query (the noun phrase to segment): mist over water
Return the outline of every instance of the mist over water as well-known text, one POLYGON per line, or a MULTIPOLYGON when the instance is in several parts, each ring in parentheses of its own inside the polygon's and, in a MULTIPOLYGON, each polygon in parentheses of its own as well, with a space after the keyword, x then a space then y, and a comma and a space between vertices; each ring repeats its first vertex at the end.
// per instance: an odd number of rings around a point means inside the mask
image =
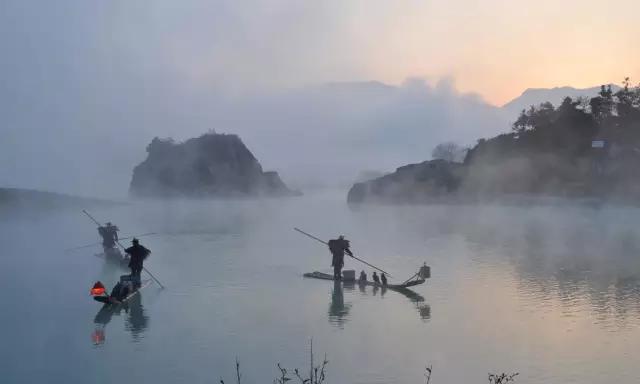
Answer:
MULTIPOLYGON (((317 360, 328 354, 328 382, 376 383, 397 382, 422 382, 424 365, 434 364, 433 381, 440 383, 482 382, 489 371, 518 371, 520 383, 571 383, 634 382, 638 380, 635 353, 640 337, 639 225, 640 211, 632 208, 594 207, 568 204, 538 207, 506 206, 366 206, 356 209, 347 207, 343 192, 311 195, 299 198, 250 201, 153 201, 91 211, 99 220, 115 222, 121 229, 121 235, 159 232, 140 241, 154 252, 146 265, 168 289, 149 286, 127 311, 96 319, 100 306, 89 297, 89 287, 99 279, 110 289, 123 271, 95 256, 100 247, 68 252, 63 249, 97 240, 96 227, 78 211, 64 211, 31 218, 1 217, 0 234, 4 257, 0 258, 1 301, 5 304, 0 324, 5 336, 0 361, 3 382, 83 382, 106 383, 124 379, 155 383, 233 381, 235 356, 240 360, 244 383, 270 381, 277 375, 276 362, 290 368, 307 369, 309 340, 313 340, 317 360), (336 286, 332 282, 302 278, 303 272, 330 271, 330 256, 327 248, 293 231, 294 225, 325 239, 346 234, 356 255, 393 273, 392 283, 409 278, 424 261, 432 267, 432 278, 414 290, 420 297, 409 298, 397 292, 336 286), (91 335, 101 327, 104 322, 105 342, 95 346, 91 335)), ((359 271, 364 267, 347 257, 345 268, 359 271)))
MULTIPOLYGON (((425 366, 433 366, 430 384, 483 383, 488 373, 519 372, 516 384, 640 383, 637 354, 640 341, 640 208, 608 205, 604 202, 638 202, 640 186, 634 166, 640 159, 640 87, 636 87, 640 58, 637 48, 639 2, 629 0, 606 8, 600 3, 475 1, 435 2, 257 0, 47 1, 1 0, 0 5, 0 279, 0 383, 234 383, 238 359, 244 384, 275 381, 281 366, 308 372, 311 339, 317 365, 327 356, 327 384, 424 383, 425 366), (102 259, 96 225, 81 210, 120 227, 120 238, 154 232, 139 239, 153 254, 144 264, 167 288, 151 284, 120 309, 110 310, 90 297, 90 289, 98 279, 110 290, 128 269, 102 259), (332 272, 328 247, 293 231, 294 226, 326 240, 345 234, 357 256, 390 272, 389 283, 402 283, 425 263, 431 267, 431 278, 408 293, 302 277, 306 272, 332 272), (305 196, 276 199, 129 200, 133 196, 296 196, 299 189, 305 196), (347 201, 393 201, 401 204, 348 206, 347 201), (593 28, 594 20, 607 20, 607 28, 593 28), (614 83, 623 87, 584 88, 614 83), (229 142, 212 133, 234 135, 229 142), (407 201, 432 202, 428 205, 407 205, 407 201)), ((372 275, 372 270, 347 256, 345 268, 372 275)))

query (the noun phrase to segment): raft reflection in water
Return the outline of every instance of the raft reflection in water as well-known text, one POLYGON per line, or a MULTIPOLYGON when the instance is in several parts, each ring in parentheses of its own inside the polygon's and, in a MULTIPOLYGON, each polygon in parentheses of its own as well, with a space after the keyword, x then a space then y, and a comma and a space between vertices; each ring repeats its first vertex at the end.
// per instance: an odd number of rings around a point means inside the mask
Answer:
MULTIPOLYGON (((348 316, 352 306, 351 302, 345 304, 344 297, 344 291, 354 291, 357 284, 360 293, 366 295, 367 293, 367 286, 355 282, 341 281, 335 281, 331 293, 330 303, 328 312, 329 318, 329 322, 341 327, 348 321, 348 316)), ((430 320, 431 316, 431 309, 429 305, 424 303, 425 300, 423 296, 409 289, 394 290, 393 291, 397 292, 410 299, 411 302, 414 303, 420 317, 424 321, 430 320)), ((389 291, 386 287, 372 286, 372 295, 376 297, 379 291, 381 298, 389 291)))
POLYGON ((94 318, 95 329, 92 333, 92 342, 97 345, 103 344, 106 340, 106 326, 112 319, 114 315, 120 316, 123 311, 126 315, 125 321, 125 329, 130 332, 133 340, 135 342, 140 340, 145 330, 148 328, 149 318, 146 314, 142 304, 140 295, 136 295, 127 302, 122 305, 106 305, 101 308, 94 318))

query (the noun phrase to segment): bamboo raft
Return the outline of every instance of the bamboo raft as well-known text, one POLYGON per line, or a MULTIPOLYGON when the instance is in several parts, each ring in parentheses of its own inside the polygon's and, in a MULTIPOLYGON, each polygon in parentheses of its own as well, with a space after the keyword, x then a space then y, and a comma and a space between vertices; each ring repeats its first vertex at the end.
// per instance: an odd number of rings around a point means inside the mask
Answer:
MULTIPOLYGON (((403 284, 388 284, 384 285, 381 283, 377 283, 373 281, 367 280, 340 280, 346 283, 351 283, 366 286, 370 286, 389 289, 398 291, 402 290, 406 290, 410 287, 423 284, 426 280, 422 278, 417 279, 409 281, 403 284)), ((305 273, 303 276, 307 278, 312 278, 324 280, 335 280, 334 276, 332 275, 316 271, 309 273, 305 273)))

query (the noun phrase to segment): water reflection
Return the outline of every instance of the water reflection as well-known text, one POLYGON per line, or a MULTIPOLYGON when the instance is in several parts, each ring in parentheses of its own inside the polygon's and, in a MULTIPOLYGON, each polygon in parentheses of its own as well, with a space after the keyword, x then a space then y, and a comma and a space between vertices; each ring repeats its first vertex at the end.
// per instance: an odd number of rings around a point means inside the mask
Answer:
POLYGON ((599 211, 582 208, 555 210, 536 208, 521 216, 513 215, 508 217, 495 210, 493 216, 483 216, 482 225, 460 225, 461 232, 469 243, 480 245, 476 252, 483 253, 483 257, 476 260, 489 266, 495 266, 497 258, 506 253, 510 255, 509 262, 515 272, 516 286, 520 294, 530 299, 532 305, 544 305, 557 302, 565 316, 573 316, 577 311, 592 311, 597 323, 606 327, 619 329, 630 323, 636 323, 640 313, 640 234, 636 226, 628 226, 620 212, 599 211))
POLYGON ((521 252, 521 257, 515 260, 516 270, 520 277, 519 289, 537 298, 545 300, 551 297, 557 297, 565 312, 573 312, 586 303, 595 312, 598 323, 623 323, 630 317, 635 318, 640 312, 640 274, 638 276, 637 245, 624 234, 610 237, 595 233, 589 228, 574 229, 574 235, 565 237, 561 245, 556 242, 551 231, 537 228, 542 234, 545 253, 533 249, 533 244, 525 243, 521 252))
POLYGON ((111 321, 114 315, 120 316, 123 312, 126 316, 125 329, 131 333, 132 339, 135 342, 139 341, 142 337, 145 330, 148 328, 149 318, 146 314, 143 306, 141 302, 141 297, 139 294, 134 296, 125 304, 118 306, 103 306, 96 315, 94 319, 95 328, 92 334, 92 342, 97 345, 103 344, 106 340, 106 327, 111 321))
MULTIPOLYGON (((331 294, 330 303, 328 312, 329 318, 329 322, 342 328, 344 324, 348 321, 348 317, 352 306, 350 303, 345 304, 344 299, 344 291, 354 291, 357 284, 360 294, 366 294, 368 287, 364 284, 360 284, 345 282, 340 282, 334 281, 334 285, 331 294)), ((396 288, 392 289, 386 287, 374 286, 371 288, 372 296, 378 296, 378 292, 382 298, 389 290, 401 294, 409 299, 414 305, 421 319, 425 321, 431 319, 431 307, 423 302, 425 301, 423 296, 407 288, 401 289, 396 288)))
POLYGON ((126 319, 125 328, 131 333, 133 341, 137 341, 142 338, 144 331, 148 328, 149 318, 146 314, 144 308, 141 303, 141 296, 138 294, 132 298, 129 302, 128 309, 128 315, 126 319))
MULTIPOLYGON (((431 319, 431 308, 428 304, 424 304, 425 298, 419 294, 407 288, 402 289, 394 289, 394 291, 401 294, 409 299, 413 303, 414 303, 417 310, 421 319, 425 321, 431 319)), ((382 293, 386 292, 386 288, 382 287, 382 293)))
MULTIPOLYGON (((332 323, 342 327, 347 320, 348 315, 352 304, 344 304, 344 296, 343 287, 340 281, 334 281, 334 285, 331 294, 331 300, 329 308, 329 321, 332 323)), ((351 290, 353 290, 353 286, 351 286, 351 290)))
POLYGON ((421 319, 427 321, 425 320, 430 320, 431 316, 431 307, 427 304, 420 305, 416 304, 417 309, 421 319))

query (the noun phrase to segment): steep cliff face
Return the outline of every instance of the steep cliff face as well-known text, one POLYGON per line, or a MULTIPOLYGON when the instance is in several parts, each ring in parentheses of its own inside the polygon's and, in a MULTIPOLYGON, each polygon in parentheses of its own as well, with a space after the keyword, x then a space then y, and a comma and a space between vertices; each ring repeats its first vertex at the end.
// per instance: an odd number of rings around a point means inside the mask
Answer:
POLYGON ((376 202, 382 202, 397 203, 401 202, 416 203, 448 197, 457 190, 462 180, 463 166, 460 164, 448 162, 444 160, 432 160, 417 164, 412 164, 398 168, 396 172, 368 181, 355 184, 349 191, 347 199, 349 203, 376 202))
POLYGON ((164 197, 177 196, 196 197, 219 196, 285 196, 295 194, 282 181, 276 172, 264 172, 260 164, 238 136, 234 135, 209 133, 177 144, 170 139, 154 138, 147 148, 148 155, 146 160, 134 168, 133 175, 130 186, 130 192, 133 196, 144 197, 164 197))

